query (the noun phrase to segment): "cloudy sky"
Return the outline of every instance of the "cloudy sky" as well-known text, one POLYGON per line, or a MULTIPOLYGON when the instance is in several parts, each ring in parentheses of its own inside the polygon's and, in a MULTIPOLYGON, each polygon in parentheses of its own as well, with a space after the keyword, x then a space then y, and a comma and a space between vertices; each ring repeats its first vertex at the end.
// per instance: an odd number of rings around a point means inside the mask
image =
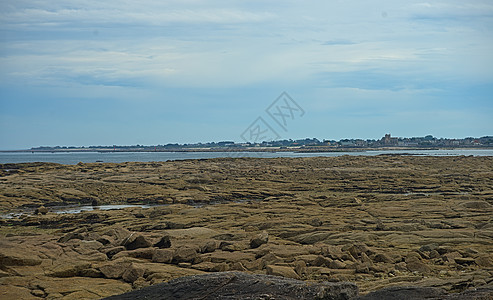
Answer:
POLYGON ((378 138, 389 132, 396 136, 416 136, 459 137, 493 135, 493 1, 289 1, 182 0, 178 1, 38 1, 8 0, 0 2, 0 149, 16 149, 44 145, 103 145, 184 143, 228 140, 241 141, 241 134, 260 116, 283 138, 316 137, 320 139, 361 138, 378 138), (303 116, 290 120, 285 131, 264 111, 284 90, 306 111, 303 116))

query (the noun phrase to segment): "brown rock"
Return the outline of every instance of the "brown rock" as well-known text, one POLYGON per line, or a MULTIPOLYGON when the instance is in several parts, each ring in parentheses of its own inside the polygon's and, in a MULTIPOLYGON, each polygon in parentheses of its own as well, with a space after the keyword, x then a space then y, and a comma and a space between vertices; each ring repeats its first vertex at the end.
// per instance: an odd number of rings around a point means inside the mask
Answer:
POLYGON ((5 286, 5 285, 1 287, 0 292, 0 298, 3 299, 12 299, 35 300, 39 300, 39 298, 38 297, 31 294, 30 290, 24 287, 14 286, 5 286))
POLYGON ((231 270, 240 271, 247 271, 247 270, 243 265, 241 262, 235 262, 231 264, 230 268, 231 270))
POLYGON ((458 258, 462 258, 462 256, 459 252, 455 251, 453 252, 447 253, 442 256, 442 258, 443 260, 451 263, 455 263, 455 259, 458 258))
POLYGON ((342 269, 346 268, 346 264, 338 260, 334 260, 329 264, 329 268, 334 269, 342 269))
POLYGON ((362 253, 369 254, 371 254, 371 251, 366 244, 352 244, 347 250, 354 258, 358 258, 362 253))
POLYGON ((360 258, 361 262, 370 266, 373 264, 372 260, 366 255, 367 254, 363 252, 362 254, 361 252, 361 256, 360 258))
POLYGON ((115 260, 122 257, 142 258, 145 259, 152 259, 153 256, 156 250, 155 248, 140 248, 135 250, 123 251, 119 252, 111 258, 115 260))
POLYGON ((250 240, 250 246, 253 250, 253 248, 257 248, 264 244, 266 244, 268 241, 268 233, 264 231, 265 232, 260 233, 250 240))
POLYGON ((131 234, 131 232, 127 230, 122 227, 115 227, 108 230, 103 233, 103 236, 107 236, 110 240, 112 240, 117 244, 121 244, 124 240, 128 239, 131 234))
POLYGON ((166 248, 170 248, 171 246, 170 236, 166 235, 162 237, 158 242, 154 244, 154 247, 157 247, 161 249, 166 248))
POLYGON ((370 267, 371 265, 367 263, 357 263, 352 267, 355 269, 356 273, 359 273, 366 274, 370 273, 370 267))
POLYGON ((233 252, 236 251, 242 251, 248 249, 248 244, 241 242, 233 242, 235 243, 231 243, 223 247, 221 247, 222 250, 227 251, 233 252))
POLYGON ((141 278, 144 274, 144 269, 138 268, 132 265, 130 265, 124 272, 122 276, 122 279, 127 282, 132 283, 136 281, 137 279, 141 278))
POLYGON ((328 266, 331 262, 332 260, 328 258, 322 257, 324 256, 318 255, 314 261, 313 261, 312 265, 315 266, 328 266))
POLYGON ((474 263, 475 263, 475 259, 473 258, 468 257, 466 258, 456 258, 454 259, 457 264, 462 265, 470 265, 474 263))
POLYGON ((75 232, 70 232, 66 234, 58 239, 58 242, 61 243, 65 243, 73 239, 80 239, 80 240, 84 239, 84 237, 81 233, 75 232))
POLYGON ((302 260, 298 260, 294 262, 294 268, 296 272, 299 276, 301 276, 307 273, 307 267, 306 263, 302 260))
POLYGON ((195 249, 187 247, 183 247, 176 249, 173 256, 173 261, 177 263, 186 262, 192 262, 196 259, 197 255, 197 253, 195 249))
POLYGON ((216 242, 214 241, 207 241, 201 248, 201 253, 210 253, 215 251, 217 247, 216 242))
POLYGON ((15 244, 3 245, 0 244, 0 266, 33 266, 38 265, 42 263, 42 261, 37 254, 34 249, 27 248, 23 247, 20 247, 15 244))
POLYGON ((152 262, 159 263, 171 263, 173 259, 174 251, 169 249, 159 249, 157 250, 156 250, 152 258, 152 262))
POLYGON ((328 257, 332 259, 339 259, 342 257, 343 253, 339 247, 334 246, 330 245, 331 246, 325 246, 321 248, 321 254, 326 257, 328 257))
POLYGON ((48 213, 48 209, 46 208, 47 207, 41 206, 37 208, 36 208, 34 213, 36 214, 40 214, 45 215, 48 213))
POLYGON ((374 256, 373 261, 377 263, 381 262, 386 263, 392 263, 392 260, 387 254, 383 253, 379 253, 374 256))
POLYGON ((438 249, 439 247, 438 243, 432 243, 430 244, 429 244, 422 246, 419 250, 423 252, 428 252, 438 249))
POLYGON ((73 263, 71 262, 59 262, 59 264, 57 265, 46 274, 49 276, 62 278, 73 277, 78 276, 80 271, 84 269, 88 268, 92 265, 90 263, 80 262, 73 263))
POLYGON ((118 279, 122 277, 124 273, 131 264, 132 263, 126 262, 118 262, 116 263, 109 263, 99 267, 99 269, 103 275, 107 278, 112 279, 118 279))
POLYGON ((491 206, 488 202, 484 201, 470 201, 472 202, 467 202, 462 204, 463 207, 473 209, 486 209, 491 208, 491 206))
POLYGON ((266 268, 267 274, 270 275, 278 276, 295 279, 300 279, 299 275, 290 267, 284 266, 268 265, 266 268))
POLYGON ((411 252, 406 256, 405 261, 406 263, 416 261, 421 261, 421 257, 418 253, 414 252, 411 252))
POLYGON ((439 258, 440 256, 440 255, 436 250, 432 250, 429 255, 430 258, 432 259, 439 258))
POLYGON ((44 291, 43 290, 35 289, 33 290, 31 290, 31 294, 37 297, 44 298, 46 295, 44 291))
POLYGON ((131 234, 130 236, 123 241, 121 245, 125 247, 128 250, 134 250, 140 248, 145 248, 149 247, 153 244, 152 243, 148 241, 145 237, 140 234, 131 234))
POLYGON ((78 272, 78 276, 85 277, 95 278, 99 278, 103 277, 103 276, 102 272, 96 269, 92 268, 86 268, 88 269, 84 269, 78 272))
POLYGON ((493 263, 490 257, 488 256, 480 256, 475 259, 475 262, 478 266, 483 267, 493 267, 493 263))
POLYGON ((259 259, 261 264, 261 267, 264 268, 268 265, 269 265, 281 262, 283 260, 272 253, 268 253, 261 258, 259 259))
POLYGON ((111 258, 118 253, 125 250, 125 247, 121 246, 117 246, 117 247, 110 248, 106 250, 105 249, 105 253, 109 259, 110 258, 111 258))
POLYGON ((406 262, 406 266, 408 270, 412 272, 427 273, 431 272, 431 270, 427 265, 420 261, 416 260, 413 260, 409 262, 406 262))
POLYGON ((87 241, 83 240, 73 249, 77 252, 83 255, 89 255, 97 253, 99 249, 100 249, 104 246, 99 242, 94 240, 90 241, 87 241))

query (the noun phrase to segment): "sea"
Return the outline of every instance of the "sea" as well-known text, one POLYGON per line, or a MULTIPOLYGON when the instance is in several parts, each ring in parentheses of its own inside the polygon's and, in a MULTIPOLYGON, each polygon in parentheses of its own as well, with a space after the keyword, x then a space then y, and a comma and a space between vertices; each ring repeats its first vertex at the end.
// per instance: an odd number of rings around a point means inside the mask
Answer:
POLYGON ((0 164, 11 163, 46 162, 64 164, 68 164, 104 162, 113 163, 134 162, 169 161, 191 159, 204 159, 215 158, 238 157, 272 158, 283 157, 333 157, 345 155, 356 156, 373 156, 385 154, 399 154, 404 155, 427 156, 493 156, 493 149, 462 149, 440 150, 418 150, 411 149, 407 150, 362 151, 358 152, 322 152, 312 153, 290 152, 53 152, 0 152, 0 164))

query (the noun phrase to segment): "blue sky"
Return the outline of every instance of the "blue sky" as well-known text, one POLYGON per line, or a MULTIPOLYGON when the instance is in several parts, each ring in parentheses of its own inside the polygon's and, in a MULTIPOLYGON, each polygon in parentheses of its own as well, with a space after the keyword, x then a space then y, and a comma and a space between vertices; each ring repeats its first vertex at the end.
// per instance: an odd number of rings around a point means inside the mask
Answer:
POLYGON ((416 136, 459 137, 493 135, 493 1, 276 1, 202 1, 192 0, 170 1, 16 1, 0 2, 0 149, 17 149, 43 145, 104 145, 185 143, 228 140, 241 141, 240 135, 260 115, 284 138, 316 137, 320 139, 361 138, 378 138, 389 132, 396 136, 416 136), (284 90, 306 111, 303 117, 291 120, 285 132, 264 111, 284 90))

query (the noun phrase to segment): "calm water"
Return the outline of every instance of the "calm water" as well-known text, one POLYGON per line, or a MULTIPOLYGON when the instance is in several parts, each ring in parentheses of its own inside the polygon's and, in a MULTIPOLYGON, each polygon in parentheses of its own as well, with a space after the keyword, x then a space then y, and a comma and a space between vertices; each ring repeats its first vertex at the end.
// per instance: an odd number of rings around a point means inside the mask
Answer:
POLYGON ((88 163, 101 162, 109 162, 113 163, 128 162, 139 162, 164 161, 190 159, 202 159, 224 157, 258 157, 265 158, 288 157, 332 157, 344 155, 349 155, 358 156, 362 155, 373 156, 383 154, 405 154, 418 155, 441 156, 457 156, 461 155, 486 156, 493 156, 493 149, 476 150, 457 149, 453 150, 400 150, 378 151, 350 152, 299 153, 287 152, 238 152, 234 153, 230 152, 110 152, 106 153, 92 152, 77 153, 71 152, 43 153, 0 153, 0 163, 46 162, 66 164, 76 164, 80 162, 88 163))
MULTIPOLYGON (((53 207, 48 207, 49 211, 59 214, 76 214, 87 211, 92 211, 96 209, 99 210, 116 210, 133 207, 132 208, 138 207, 141 208, 148 208, 158 206, 163 206, 161 205, 147 205, 143 204, 141 205, 119 204, 114 205, 105 205, 97 206, 96 208, 90 205, 72 205, 53 207)), ((19 217, 23 215, 34 215, 34 209, 23 209, 25 210, 20 210, 6 214, 0 215, 0 218, 10 219, 19 217)))

